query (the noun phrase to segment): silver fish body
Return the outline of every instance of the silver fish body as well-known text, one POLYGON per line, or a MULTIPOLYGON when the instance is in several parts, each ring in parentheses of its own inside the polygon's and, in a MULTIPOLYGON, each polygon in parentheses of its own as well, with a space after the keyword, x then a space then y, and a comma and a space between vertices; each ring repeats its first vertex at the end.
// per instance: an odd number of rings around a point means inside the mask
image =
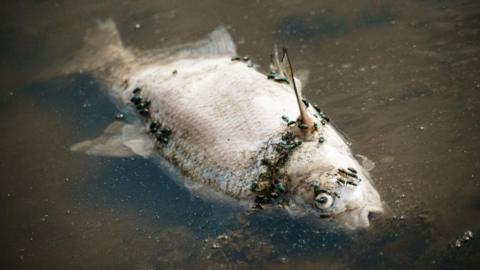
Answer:
MULTIPOLYGON (((383 212, 380 196, 370 183, 370 176, 354 157, 344 139, 329 122, 325 114, 306 101, 305 113, 311 117, 316 130, 307 138, 302 137, 302 123, 298 119, 301 112, 291 82, 273 80, 258 71, 249 63, 232 57, 236 55, 235 45, 225 28, 218 28, 206 39, 185 47, 146 53, 140 53, 124 48, 112 20, 101 24, 97 30, 87 35, 87 43, 92 45, 98 37, 110 37, 109 47, 101 49, 98 57, 87 57, 87 53, 80 54, 82 67, 96 74, 105 81, 113 96, 121 103, 137 112, 142 125, 138 126, 140 136, 117 136, 115 141, 120 141, 136 153, 146 157, 157 153, 184 178, 198 186, 224 194, 232 198, 258 206, 265 204, 281 205, 293 216, 311 215, 335 221, 340 225, 350 228, 369 227, 368 215, 372 212, 383 212)), ((92 154, 93 143, 72 147, 92 154)), ((136 134, 135 129, 123 127, 123 134, 136 134)))

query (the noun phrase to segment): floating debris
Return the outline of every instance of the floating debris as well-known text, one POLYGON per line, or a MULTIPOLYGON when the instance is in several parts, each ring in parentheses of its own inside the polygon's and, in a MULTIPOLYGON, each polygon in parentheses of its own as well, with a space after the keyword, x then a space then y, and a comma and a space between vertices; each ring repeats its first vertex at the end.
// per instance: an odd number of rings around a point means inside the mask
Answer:
POLYGON ((118 120, 123 120, 125 117, 126 116, 122 113, 118 113, 115 115, 115 119, 118 120))
POLYGON ((460 248, 464 246, 466 242, 467 242, 472 239, 474 235, 472 231, 470 230, 466 230, 462 236, 461 236, 453 242, 452 246, 456 248, 460 248))
POLYGON ((264 235, 257 234, 253 229, 252 226, 244 226, 244 227, 228 232, 228 239, 226 240, 215 238, 211 239, 207 242, 204 242, 204 247, 201 256, 211 261, 209 264, 210 266, 217 262, 219 267, 212 267, 215 269, 251 269, 249 263, 255 262, 264 258, 270 258, 272 251, 272 246, 264 235), (225 259, 231 259, 233 258, 238 258, 239 262, 235 261, 235 262, 225 264, 225 259))
POLYGON ((229 236, 225 234, 222 234, 217 237, 218 240, 222 240, 225 241, 229 239, 229 236))
POLYGON ((282 115, 282 120, 288 123, 290 122, 289 118, 288 117, 284 115, 283 117, 282 115))
POLYGON ((176 75, 178 72, 176 69, 172 71, 172 75, 176 75))
POLYGON ((237 56, 233 57, 232 56, 231 61, 241 61, 242 60, 241 57, 237 56))

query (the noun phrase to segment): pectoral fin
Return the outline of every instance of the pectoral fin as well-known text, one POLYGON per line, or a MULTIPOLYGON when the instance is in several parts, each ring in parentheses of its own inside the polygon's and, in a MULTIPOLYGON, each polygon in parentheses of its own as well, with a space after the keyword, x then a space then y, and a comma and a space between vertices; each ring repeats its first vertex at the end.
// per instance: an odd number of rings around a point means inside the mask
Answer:
POLYGON ((115 157, 126 157, 135 155, 139 155, 145 158, 149 157, 153 151, 154 147, 154 141, 144 132, 144 128, 139 124, 127 124, 119 121, 115 121, 106 128, 103 132, 103 134, 96 138, 78 143, 70 147, 71 150, 77 152, 83 152, 89 155, 93 155, 115 157))
POLYGON ((356 157, 357 157, 361 160, 359 160, 363 168, 369 172, 375 168, 375 162, 374 162, 367 157, 363 155, 359 154, 357 154, 356 157))

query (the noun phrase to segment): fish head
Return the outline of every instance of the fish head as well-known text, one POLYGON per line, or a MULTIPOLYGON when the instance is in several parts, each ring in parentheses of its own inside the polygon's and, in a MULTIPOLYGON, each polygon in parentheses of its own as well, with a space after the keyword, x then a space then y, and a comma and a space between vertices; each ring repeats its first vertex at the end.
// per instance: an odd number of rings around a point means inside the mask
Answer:
POLYGON ((372 185, 368 173, 349 152, 338 151, 334 148, 328 149, 315 147, 308 147, 308 144, 303 144, 301 148, 292 155, 286 171, 291 184, 290 199, 286 208, 293 216, 301 216, 312 215, 320 219, 327 219, 342 227, 353 229, 360 229, 369 227, 371 218, 383 212, 383 206, 379 194, 372 185))

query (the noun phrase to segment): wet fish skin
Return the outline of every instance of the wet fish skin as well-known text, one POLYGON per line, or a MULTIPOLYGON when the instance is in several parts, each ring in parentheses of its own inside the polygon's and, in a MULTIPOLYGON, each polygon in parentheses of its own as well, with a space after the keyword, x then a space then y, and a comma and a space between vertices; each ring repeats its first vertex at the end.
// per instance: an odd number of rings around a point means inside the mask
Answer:
MULTIPOLYGON (((96 32, 92 30, 87 36, 87 50, 79 54, 78 66, 93 73, 107 85, 113 97, 125 106, 132 107, 132 98, 138 103, 137 96, 149 102, 148 114, 144 114, 145 123, 123 129, 123 144, 134 153, 146 157, 157 154, 183 176, 181 180, 195 192, 201 190, 215 191, 244 203, 251 204, 257 200, 257 193, 251 188, 265 171, 263 161, 269 149, 287 132, 300 136, 302 131, 295 125, 288 125, 283 119, 296 119, 300 116, 299 104, 290 84, 267 79, 265 75, 241 61, 232 61, 232 56, 237 55, 234 43, 225 28, 218 28, 204 40, 186 46, 147 52, 132 51, 123 46, 114 23, 110 20, 100 24, 96 32), (146 134, 152 121, 170 130, 168 142, 153 149, 153 145, 146 134)), ((369 212, 383 213, 383 205, 379 195, 372 185, 368 171, 363 168, 353 156, 345 140, 327 120, 322 117, 311 117, 317 129, 313 135, 293 149, 281 171, 287 180, 283 207, 293 216, 327 217, 338 225, 353 229, 369 227, 369 212), (347 171, 347 167, 357 171, 356 177, 340 182, 337 177, 351 177, 339 174, 339 168, 347 171)), ((98 149, 93 142, 80 144, 82 150, 88 153, 88 147, 98 149)), ((306 113, 311 116, 319 113, 314 106, 307 106, 306 113)), ((296 84, 301 90, 301 84, 296 79, 296 84)))

